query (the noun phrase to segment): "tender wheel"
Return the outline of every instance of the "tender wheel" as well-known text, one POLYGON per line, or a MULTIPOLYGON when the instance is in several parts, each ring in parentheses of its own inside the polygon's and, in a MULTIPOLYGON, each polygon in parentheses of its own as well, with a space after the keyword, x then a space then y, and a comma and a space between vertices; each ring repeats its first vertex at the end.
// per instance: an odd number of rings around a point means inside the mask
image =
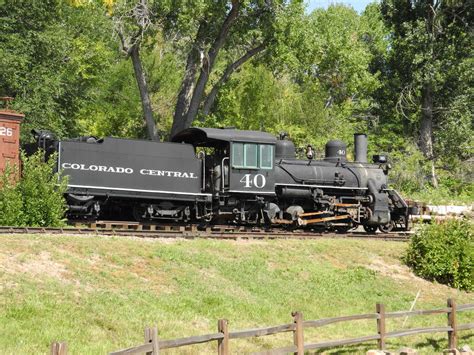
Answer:
POLYGON ((395 225, 396 224, 392 221, 385 225, 381 225, 378 227, 381 232, 384 233, 390 233, 393 229, 395 225))
POLYGON ((133 218, 138 222, 144 222, 147 220, 145 216, 145 210, 144 208, 139 206, 135 206, 133 209, 133 218))
POLYGON ((368 233, 375 233, 377 229, 377 226, 367 225, 363 225, 364 230, 368 233))

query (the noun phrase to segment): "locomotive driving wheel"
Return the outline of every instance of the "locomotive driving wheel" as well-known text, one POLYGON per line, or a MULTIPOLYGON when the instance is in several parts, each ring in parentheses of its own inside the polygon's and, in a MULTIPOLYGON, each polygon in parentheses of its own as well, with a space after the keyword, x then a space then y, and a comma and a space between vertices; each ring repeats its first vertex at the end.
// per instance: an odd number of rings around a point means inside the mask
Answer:
POLYGON ((354 228, 354 226, 352 222, 349 222, 349 223, 342 225, 333 226, 336 233, 342 234, 346 233, 350 230, 354 228))
POLYGON ((390 233, 393 229, 395 226, 395 225, 394 221, 390 221, 390 222, 384 225, 381 225, 378 227, 381 232, 384 233, 390 233))
POLYGON ((363 225, 364 230, 368 233, 375 233, 377 229, 377 226, 367 225, 363 225))

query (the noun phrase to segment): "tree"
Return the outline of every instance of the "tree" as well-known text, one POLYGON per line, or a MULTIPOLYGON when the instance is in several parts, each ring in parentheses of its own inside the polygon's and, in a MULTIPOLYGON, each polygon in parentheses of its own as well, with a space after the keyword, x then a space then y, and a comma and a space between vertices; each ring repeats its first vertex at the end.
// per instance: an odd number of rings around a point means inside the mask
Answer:
POLYGON ((464 95, 464 109, 473 110, 467 108, 472 97, 455 89, 454 82, 464 88, 466 84, 459 81, 468 68, 465 63, 473 55, 473 44, 470 26, 473 20, 473 11, 468 2, 458 1, 416 0, 412 1, 392 0, 384 0, 381 5, 383 16, 391 31, 391 54, 390 63, 392 83, 398 83, 399 96, 397 106, 399 113, 417 129, 418 144, 425 158, 431 165, 431 182, 434 187, 438 187, 438 180, 435 172, 436 148, 435 131, 443 126, 443 120, 451 114, 456 114, 455 110, 451 109, 453 101, 459 100, 459 95, 464 95))
POLYGON ((368 123, 366 118, 376 104, 371 96, 380 85, 378 72, 371 72, 370 67, 373 56, 369 46, 383 47, 379 42, 383 35, 368 27, 354 10, 345 6, 338 5, 316 11, 310 15, 288 10, 294 17, 284 16, 278 17, 274 25, 276 30, 272 40, 260 57, 251 61, 237 73, 232 76, 226 84, 221 87, 214 109, 202 124, 207 126, 226 125, 244 129, 263 129, 269 132, 287 131, 295 142, 300 145, 311 143, 314 147, 323 149, 327 140, 337 138, 351 142, 354 131, 367 129, 368 123))
POLYGON ((202 112, 203 117, 207 116, 211 111, 213 107, 218 93, 221 88, 228 80, 233 73, 241 66, 257 54, 265 50, 266 45, 263 43, 249 50, 241 57, 227 66, 222 75, 217 82, 212 88, 210 92, 207 96, 205 100, 202 112))
POLYGON ((155 26, 156 17, 153 13, 153 9, 147 0, 138 0, 136 4, 130 7, 127 1, 120 2, 115 3, 113 20, 115 30, 120 40, 122 50, 126 57, 131 59, 133 66, 134 72, 140 95, 144 117, 149 139, 160 141, 159 137, 156 131, 156 127, 146 78, 143 68, 140 56, 140 46, 145 35, 149 33, 155 26))
POLYGON ((270 2, 261 0, 243 1, 236 0, 230 1, 221 0, 213 2, 203 2, 191 9, 183 3, 177 2, 181 6, 175 6, 165 18, 165 33, 176 33, 184 28, 193 39, 183 46, 186 57, 185 71, 177 99, 172 127, 170 135, 172 136, 183 129, 189 127, 197 117, 202 105, 204 105, 202 112, 203 116, 208 115, 212 109, 218 92, 223 85, 236 70, 246 62, 265 50, 271 42, 275 22, 279 13, 288 7, 288 2, 283 0, 270 2), (214 85, 207 96, 205 87, 215 74, 216 65, 219 66, 219 54, 223 49, 226 55, 221 75, 215 78, 214 85))
POLYGON ((311 106, 305 107, 305 115, 311 118, 310 122, 303 121, 304 127, 313 128, 311 135, 317 135, 324 139, 339 138, 351 143, 354 131, 367 130, 371 113, 376 103, 373 97, 374 93, 380 85, 379 75, 378 71, 371 71, 371 64, 374 56, 371 47, 377 39, 378 34, 364 22, 364 18, 351 8, 343 5, 333 5, 325 9, 318 9, 309 15, 292 46, 291 50, 296 59, 290 72, 295 82, 299 83, 303 92, 306 97, 305 102, 311 102, 312 106, 320 108, 318 113, 312 112, 311 106), (312 94, 313 98, 309 99, 312 94))
POLYGON ((0 2, 0 95, 15 96, 14 108, 25 113, 26 118, 22 128, 22 140, 27 141, 30 137, 30 129, 35 128, 50 129, 60 137, 78 134, 76 115, 84 107, 91 104, 91 95, 97 83, 114 58, 113 50, 110 46, 108 22, 104 15, 104 7, 91 2, 83 6, 73 6, 63 1, 55 0, 27 2, 8 0, 0 2))

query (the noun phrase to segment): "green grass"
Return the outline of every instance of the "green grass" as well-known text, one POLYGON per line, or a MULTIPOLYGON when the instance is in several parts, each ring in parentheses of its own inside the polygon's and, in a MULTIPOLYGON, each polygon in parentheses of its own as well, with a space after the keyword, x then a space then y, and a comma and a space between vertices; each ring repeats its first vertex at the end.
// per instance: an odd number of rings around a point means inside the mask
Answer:
MULTIPOLYGON (((413 276, 399 261, 406 247, 405 243, 341 239, 310 241, 285 240, 281 241, 137 240, 122 238, 11 235, 0 237, 0 353, 5 354, 48 353, 51 341, 68 341, 71 354, 101 354, 142 343, 144 326, 157 324, 161 339, 167 339, 216 332, 218 318, 228 318, 230 330, 276 325, 291 322, 291 311, 302 311, 306 319, 311 319, 374 312, 376 302, 383 302, 388 310, 407 310, 419 289, 422 293, 415 309, 444 307, 448 297, 455 297, 459 304, 474 302, 473 294, 462 292, 440 285, 429 283, 413 276)), ((375 334, 375 320, 337 324, 304 332, 306 341, 311 342, 375 334)), ((389 341, 387 348, 395 350, 405 345, 420 349, 422 353, 440 352, 447 346, 445 333, 435 335, 413 336, 389 341)), ((245 353, 292 344, 291 332, 279 335, 252 339, 231 340, 231 350, 235 353, 245 353)), ((409 317, 405 328, 446 324, 446 316, 409 317)), ((364 345, 326 350, 326 353, 362 353, 377 346, 372 342, 364 345)), ((208 353, 215 351, 215 342, 179 349, 180 354, 208 353)), ((474 345, 474 332, 462 332, 460 343, 474 345)), ((388 331, 402 329, 403 318, 388 321, 388 331)), ((474 312, 464 312, 457 315, 460 322, 473 322, 474 312)))

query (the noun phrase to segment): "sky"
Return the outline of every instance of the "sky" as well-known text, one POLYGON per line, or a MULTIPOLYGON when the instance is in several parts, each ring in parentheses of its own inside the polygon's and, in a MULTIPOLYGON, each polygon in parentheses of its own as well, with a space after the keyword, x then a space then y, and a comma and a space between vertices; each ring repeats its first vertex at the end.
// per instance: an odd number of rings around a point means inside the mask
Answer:
POLYGON ((307 5, 308 3, 307 11, 310 12, 314 10, 316 8, 327 8, 329 4, 330 5, 335 3, 339 3, 352 6, 357 12, 361 13, 369 3, 373 2, 375 0, 306 0, 307 5))

